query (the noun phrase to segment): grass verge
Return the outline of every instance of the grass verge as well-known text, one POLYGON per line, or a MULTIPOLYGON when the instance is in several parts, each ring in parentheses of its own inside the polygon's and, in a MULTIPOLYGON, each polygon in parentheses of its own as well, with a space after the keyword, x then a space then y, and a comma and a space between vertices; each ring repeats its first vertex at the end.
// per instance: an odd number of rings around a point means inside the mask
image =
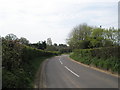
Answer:
POLYGON ((71 53, 70 55, 70 59, 71 58, 75 60, 84 64, 85 64, 96 67, 103 70, 108 71, 114 74, 120 74, 120 67, 119 58, 117 57, 113 57, 115 56, 105 58, 101 56, 102 57, 92 56, 91 53, 87 52, 86 53, 87 49, 86 51, 82 50, 79 50, 79 51, 71 53))
POLYGON ((15 68, 13 71, 9 71, 3 68, 2 72, 3 70, 2 76, 3 74, 3 81, 2 79, 3 83, 2 81, 3 85, 3 88, 34 88, 34 84, 35 76, 42 62, 46 59, 51 57, 53 56, 46 56, 42 57, 38 57, 34 59, 29 61, 29 62, 23 64, 23 66, 22 64, 20 68, 16 70, 15 68))

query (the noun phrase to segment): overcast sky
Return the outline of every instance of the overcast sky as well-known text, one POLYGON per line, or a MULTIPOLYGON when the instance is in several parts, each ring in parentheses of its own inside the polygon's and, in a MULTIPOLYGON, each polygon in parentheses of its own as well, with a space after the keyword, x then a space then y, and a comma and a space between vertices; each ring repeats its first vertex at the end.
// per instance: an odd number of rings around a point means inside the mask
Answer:
POLYGON ((87 23, 88 25, 97 26, 99 27, 101 24, 103 28, 115 27, 116 29, 118 26, 118 1, 120 0, 0 0, 0 35, 3 36, 8 35, 6 34, 12 33, 18 36, 18 38, 23 37, 27 38, 31 43, 37 42, 40 41, 47 40, 47 38, 51 38, 53 43, 65 43, 67 38, 73 27, 82 23, 87 23))

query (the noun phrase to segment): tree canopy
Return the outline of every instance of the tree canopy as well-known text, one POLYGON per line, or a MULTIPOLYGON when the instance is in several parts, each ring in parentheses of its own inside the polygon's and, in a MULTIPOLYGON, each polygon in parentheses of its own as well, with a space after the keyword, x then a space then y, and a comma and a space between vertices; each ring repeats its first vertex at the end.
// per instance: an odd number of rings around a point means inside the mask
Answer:
POLYGON ((68 38, 67 41, 68 45, 73 49, 82 49, 93 48, 102 47, 111 46, 118 45, 118 30, 114 29, 115 28, 104 29, 100 27, 97 27, 89 26, 86 24, 81 24, 73 28, 72 32, 70 33, 68 38))

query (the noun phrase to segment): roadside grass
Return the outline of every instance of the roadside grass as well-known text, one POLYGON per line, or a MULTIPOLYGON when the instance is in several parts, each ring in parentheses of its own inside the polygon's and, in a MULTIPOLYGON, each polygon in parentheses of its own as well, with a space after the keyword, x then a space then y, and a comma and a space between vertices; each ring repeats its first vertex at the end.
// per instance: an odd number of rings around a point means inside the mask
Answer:
POLYGON ((111 57, 105 58, 101 56, 99 59, 97 56, 93 57, 92 58, 91 54, 84 53, 84 50, 81 50, 81 52, 74 52, 70 54, 70 58, 74 59, 75 60, 84 64, 90 65, 91 66, 96 67, 100 69, 108 71, 115 74, 120 74, 120 67, 119 58, 117 57, 113 57, 115 56, 111 57))
POLYGON ((70 55, 70 53, 62 53, 64 54, 60 54, 63 55, 70 55))
POLYGON ((13 71, 9 71, 4 68, 3 68, 2 72, 3 70, 2 77, 3 75, 2 84, 4 88, 7 86, 7 88, 11 88, 12 85, 12 88, 17 88, 15 87, 20 88, 34 88, 34 84, 35 76, 42 62, 46 59, 51 57, 53 56, 44 56, 42 57, 38 57, 33 59, 26 63, 25 63, 22 65, 21 66, 19 69, 14 69, 13 71))
POLYGON ((33 73, 29 76, 30 71, 28 74, 29 79, 30 77, 30 81, 29 84, 30 82, 30 87, 33 88, 34 88, 34 84, 35 76, 37 72, 43 61, 47 59, 48 58, 53 57, 51 56, 45 56, 41 57, 38 57, 34 59, 32 59, 34 60, 30 62, 31 64, 31 65, 28 69, 32 71, 30 72, 33 73), (33 63, 33 61, 34 61, 34 62, 33 63), (31 69, 30 68, 31 66, 31 69))
POLYGON ((43 61, 50 56, 58 55, 58 52, 47 51, 38 49, 28 46, 21 44, 15 41, 11 41, 4 39, 1 41, 3 42, 2 45, 3 46, 2 51, 2 88, 33 88, 34 85, 33 84, 34 78, 35 80, 35 75, 39 67, 42 62, 43 61))

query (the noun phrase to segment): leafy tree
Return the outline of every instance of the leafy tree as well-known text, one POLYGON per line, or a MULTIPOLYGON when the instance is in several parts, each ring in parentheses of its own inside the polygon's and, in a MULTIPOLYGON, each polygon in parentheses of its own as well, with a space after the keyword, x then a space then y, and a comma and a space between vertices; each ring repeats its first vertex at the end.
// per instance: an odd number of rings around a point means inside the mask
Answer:
POLYGON ((54 42, 54 46, 57 46, 56 42, 55 44, 54 42))
POLYGON ((44 41, 42 42, 43 48, 43 50, 46 49, 47 46, 46 41, 44 41))
POLYGON ((68 40, 67 38, 67 43, 71 48, 72 49, 81 49, 94 48, 103 47, 114 46, 119 45, 119 30, 113 29, 115 28, 103 29, 101 28, 88 26, 87 24, 83 24, 79 25, 73 28, 72 32, 70 34, 68 40))
POLYGON ((37 43, 30 44, 28 45, 34 48, 45 50, 47 47, 46 41, 40 41, 37 43))
POLYGON ((9 40, 13 41, 18 40, 17 36, 13 34, 9 34, 5 36, 5 39, 11 41, 9 40))
POLYGON ((91 34, 92 27, 91 27, 86 24, 81 24, 81 25, 74 27, 72 31, 69 36, 69 39, 67 39, 67 42, 70 47, 74 49, 75 48, 79 49, 80 48, 88 48, 89 46, 89 38, 91 34), (83 46, 83 42, 84 43, 86 47, 81 47, 83 46))
POLYGON ((102 43, 103 39, 104 41, 103 33, 103 29, 99 28, 94 28, 92 31, 91 37, 92 37, 91 41, 90 41, 92 45, 92 47, 102 47, 103 46, 102 43))
POLYGON ((65 44, 59 44, 59 47, 67 47, 67 45, 65 44))
POLYGON ((58 51, 58 48, 56 46, 52 45, 47 45, 47 46, 46 50, 49 51, 58 51))
POLYGON ((26 38, 22 37, 19 39, 19 42, 22 44, 28 45, 29 43, 29 42, 26 38))

